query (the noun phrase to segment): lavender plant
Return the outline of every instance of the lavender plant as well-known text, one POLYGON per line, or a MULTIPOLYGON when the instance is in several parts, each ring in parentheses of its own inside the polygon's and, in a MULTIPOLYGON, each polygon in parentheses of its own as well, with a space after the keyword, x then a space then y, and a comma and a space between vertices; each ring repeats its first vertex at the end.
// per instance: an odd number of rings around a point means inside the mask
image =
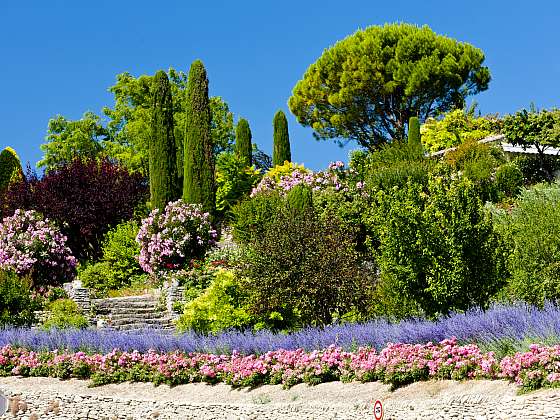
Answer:
POLYGON ((520 303, 513 305, 496 305, 485 311, 473 309, 463 313, 455 313, 433 322, 419 319, 415 319, 394 323, 381 319, 365 323, 334 325, 318 328, 307 328, 288 334, 275 334, 266 330, 255 332, 226 331, 221 333, 205 335, 189 331, 182 334, 171 334, 158 330, 147 330, 135 332, 123 332, 108 330, 63 330, 39 331, 23 328, 12 328, 0 329, 0 347, 9 344, 35 350, 67 349, 71 351, 108 352, 116 348, 126 351, 136 350, 142 353, 152 349, 162 352, 181 351, 187 352, 229 353, 236 351, 245 354, 259 354, 280 349, 292 350, 302 348, 309 351, 326 348, 333 344, 347 350, 354 350, 361 346, 380 350, 388 343, 417 343, 436 342, 455 336, 460 344, 474 343, 488 346, 507 339, 517 343, 529 338, 534 342, 554 343, 551 338, 560 337, 560 308, 550 303, 545 304, 542 309, 520 303))

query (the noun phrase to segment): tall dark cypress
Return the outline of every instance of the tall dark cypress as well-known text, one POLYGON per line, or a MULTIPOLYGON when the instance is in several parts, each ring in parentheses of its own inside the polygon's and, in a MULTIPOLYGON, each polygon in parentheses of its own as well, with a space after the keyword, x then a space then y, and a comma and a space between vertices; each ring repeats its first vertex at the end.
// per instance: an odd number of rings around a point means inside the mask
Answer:
POLYGON ((252 143, 251 145, 252 136, 248 121, 242 118, 238 122, 236 129, 236 136, 235 151, 236 155, 240 158, 245 162, 246 166, 252 166, 252 143))
POLYGON ((183 198, 186 202, 202 204, 204 210, 213 214, 215 210, 215 193, 213 147, 211 132, 211 112, 209 104, 207 74, 203 64, 200 60, 196 60, 192 63, 189 73, 187 87, 186 113, 187 117, 184 153, 184 175, 183 198))
POLYGON ((286 161, 291 161, 291 155, 287 120, 283 111, 279 110, 274 116, 273 125, 274 129, 273 142, 273 166, 282 165, 286 161))
POLYGON ((151 128, 149 150, 149 161, 151 208, 163 209, 169 201, 177 199, 179 194, 178 189, 176 162, 176 146, 174 136, 174 125, 171 87, 165 71, 158 71, 154 77, 152 91, 151 128))

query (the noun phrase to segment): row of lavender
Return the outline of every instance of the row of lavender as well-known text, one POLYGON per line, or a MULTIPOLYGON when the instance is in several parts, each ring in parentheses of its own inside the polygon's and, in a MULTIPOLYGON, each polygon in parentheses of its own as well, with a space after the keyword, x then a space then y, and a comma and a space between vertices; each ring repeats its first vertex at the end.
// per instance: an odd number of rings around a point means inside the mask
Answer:
POLYGON ((230 354, 236 352, 243 354, 260 354, 280 349, 293 350, 301 348, 307 351, 322 349, 334 345, 350 352, 360 347, 369 347, 381 350, 388 342, 414 343, 438 342, 453 336, 461 343, 475 343, 484 347, 497 343, 518 343, 522 341, 543 342, 554 342, 560 335, 560 308, 549 303, 541 309, 523 304, 510 305, 496 305, 486 311, 472 310, 442 318, 434 322, 419 319, 392 323, 381 319, 365 323, 333 325, 322 328, 308 328, 288 334, 279 334, 268 331, 252 332, 229 331, 217 334, 204 335, 191 332, 175 335, 155 330, 131 333, 113 331, 81 330, 62 330, 40 331, 21 328, 0 329, 0 346, 10 345, 36 351, 53 350, 83 351, 87 353, 107 353, 116 348, 125 351, 146 352, 151 349, 160 352, 199 352, 219 354, 230 354))
POLYGON ((13 375, 89 379, 96 385, 129 381, 163 383, 174 385, 196 382, 218 383, 222 382, 235 386, 255 386, 263 384, 282 384, 285 388, 300 383, 316 384, 336 380, 347 381, 380 381, 390 384, 394 388, 414 382, 430 379, 506 379, 514 382, 525 390, 560 386, 560 345, 551 347, 531 345, 530 351, 505 357, 499 362, 492 352, 483 353, 475 343, 461 347, 453 337, 436 344, 388 344, 379 354, 373 348, 360 348, 354 352, 347 352, 333 345, 325 349, 308 352, 301 350, 277 350, 258 355, 242 355, 236 352, 229 355, 175 352, 171 353, 160 353, 151 350, 143 353, 137 351, 123 352, 116 349, 107 354, 88 355, 83 352, 72 353, 53 351, 35 352, 10 346, 0 347, 0 376, 13 375))

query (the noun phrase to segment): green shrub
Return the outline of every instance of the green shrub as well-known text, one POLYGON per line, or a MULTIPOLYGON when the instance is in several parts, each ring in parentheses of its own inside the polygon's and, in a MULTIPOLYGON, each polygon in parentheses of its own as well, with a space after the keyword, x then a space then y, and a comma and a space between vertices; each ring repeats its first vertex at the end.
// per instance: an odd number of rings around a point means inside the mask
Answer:
POLYGON ((510 251, 507 263, 511 276, 508 286, 508 296, 512 299, 521 299, 533 304, 541 305, 547 300, 560 301, 560 272, 558 264, 560 260, 560 184, 539 184, 530 189, 523 189, 519 195, 515 206, 509 212, 504 210, 497 211, 495 217, 497 231, 503 235, 510 251))
POLYGON ((0 270, 0 327, 5 325, 18 326, 29 326, 35 321, 34 311, 39 309, 36 301, 32 299, 31 288, 31 280, 26 277, 20 278, 14 273, 0 270))
POLYGON ((523 155, 515 158, 513 162, 522 172, 525 183, 531 185, 542 182, 549 181, 550 175, 559 170, 560 168, 560 160, 557 156, 545 155, 540 158, 536 155, 523 155))
MULTIPOLYGON (((412 143, 395 142, 384 146, 378 151, 371 153, 365 158, 365 162, 359 164, 363 169, 365 182, 368 188, 385 189, 389 189, 395 186, 403 186, 409 181, 424 184, 427 182, 428 174, 435 165, 434 161, 425 157, 423 151, 421 144, 412 143)), ((353 155, 354 160, 360 158, 360 155, 353 155)), ((351 162, 350 167, 356 166, 356 162, 351 162)))
POLYGON ((479 192, 480 198, 484 201, 497 201, 498 197, 498 190, 493 178, 497 167, 506 161, 501 148, 485 144, 478 143, 477 141, 468 141, 456 147, 457 149, 446 154, 444 160, 455 171, 460 171, 463 176, 474 182, 479 192))
POLYGON ((499 167, 496 173, 496 185, 498 189, 501 193, 507 197, 513 197, 517 195, 520 191, 523 185, 523 174, 517 165, 513 163, 508 163, 499 167))
POLYGON ((110 290, 115 290, 135 284, 141 283, 146 281, 147 277, 139 265, 138 260, 139 251, 139 246, 135 239, 139 229, 137 221, 128 221, 117 226, 107 233, 103 242, 102 249, 103 255, 101 261, 93 264, 88 265, 79 271, 78 276, 85 286, 94 289, 103 294, 110 290))
POLYGON ((42 326, 45 329, 50 329, 55 328, 59 329, 72 328, 85 328, 89 325, 87 319, 83 316, 76 303, 70 299, 59 299, 52 302, 48 307, 49 314, 47 319, 42 326))
POLYGON ((245 160, 248 156, 242 157, 232 153, 223 152, 218 156, 216 164, 216 183, 217 187, 216 196, 216 208, 222 215, 229 216, 229 212, 233 206, 249 194, 254 187, 258 184, 262 176, 258 170, 246 165, 245 160))
POLYGON ((426 190, 419 185, 409 184, 406 188, 379 195, 377 205, 377 224, 380 244, 376 250, 381 271, 382 284, 395 288, 390 294, 403 297, 403 305, 413 302, 430 318, 456 310, 464 310, 472 306, 485 307, 505 282, 504 261, 499 237, 493 230, 491 219, 484 208, 472 181, 463 178, 457 180, 441 177, 432 177, 426 190))
POLYGON ((266 193, 258 194, 235 205, 232 210, 232 219, 233 235, 236 241, 240 243, 247 243, 256 238, 262 237, 277 210, 281 205, 283 198, 276 192, 271 191, 266 193))
POLYGON ((246 304, 247 296, 244 290, 232 272, 224 270, 220 270, 215 276, 209 287, 199 296, 195 299, 185 304, 183 313, 177 323, 177 327, 180 331, 191 330, 201 333, 205 333, 216 332, 231 328, 243 328, 251 325, 252 318, 243 306, 246 304))
POLYGON ((300 184, 295 186, 287 192, 286 198, 288 205, 292 210, 297 211, 303 211, 313 208, 313 196, 311 188, 304 185, 300 184))
POLYGON ((242 260, 243 285, 249 294, 249 310, 257 317, 265 323, 276 317, 275 328, 292 328, 298 325, 326 325, 350 311, 364 312, 368 293, 372 287, 371 280, 362 269, 358 253, 355 249, 355 238, 352 232, 341 223, 336 216, 319 218, 311 209, 296 212, 284 205, 276 211, 266 229, 251 241, 242 260))

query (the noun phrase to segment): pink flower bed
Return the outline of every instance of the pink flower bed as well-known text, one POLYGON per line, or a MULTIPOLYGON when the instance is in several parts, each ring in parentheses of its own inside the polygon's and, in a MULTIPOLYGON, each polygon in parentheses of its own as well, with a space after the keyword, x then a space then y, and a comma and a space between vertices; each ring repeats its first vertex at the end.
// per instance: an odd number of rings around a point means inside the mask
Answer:
POLYGON ((164 383, 174 385, 192 382, 222 382, 236 386, 252 386, 262 384, 282 384, 286 387, 299 383, 315 384, 332 380, 351 381, 380 381, 391 384, 393 388, 417 381, 432 379, 508 379, 526 389, 560 385, 560 346, 549 347, 533 346, 529 352, 516 354, 501 361, 496 360, 492 352, 482 353, 476 345, 459 346, 454 338, 436 344, 389 344, 379 353, 370 348, 361 348, 354 352, 346 352, 334 346, 321 350, 306 352, 302 349, 290 351, 281 349, 258 355, 219 355, 200 353, 158 353, 151 350, 145 353, 120 351, 116 349, 106 355, 98 354, 90 355, 80 352, 70 354, 63 352, 35 352, 9 346, 0 348, 0 375, 9 375, 90 378, 94 384, 129 381, 164 383))

